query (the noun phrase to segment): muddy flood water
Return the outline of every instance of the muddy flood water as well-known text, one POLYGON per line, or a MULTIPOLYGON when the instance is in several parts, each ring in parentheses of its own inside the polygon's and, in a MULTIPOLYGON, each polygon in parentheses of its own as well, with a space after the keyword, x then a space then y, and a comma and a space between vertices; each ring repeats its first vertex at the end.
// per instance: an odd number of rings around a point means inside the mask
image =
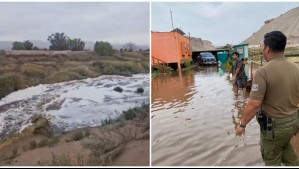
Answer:
POLYGON ((50 122, 55 134, 67 131, 75 130, 81 128, 100 126, 105 119, 116 119, 122 112, 132 108, 139 107, 145 104, 149 104, 149 85, 150 79, 148 74, 137 74, 130 77, 112 75, 102 76, 95 78, 91 78, 53 84, 43 84, 14 92, 8 95, 0 100, 0 141, 14 134, 22 132, 27 127, 32 125, 31 120, 36 114, 44 115, 50 122), (145 90, 142 94, 136 92, 139 87, 145 90), (121 87, 122 92, 115 91, 115 87, 121 87))
MULTIPOLYGON (((249 101, 243 98, 240 90, 238 97, 234 96, 232 89, 232 83, 224 67, 198 67, 192 70, 185 71, 180 74, 176 72, 169 75, 162 75, 152 78, 152 104, 151 117, 152 165, 155 166, 264 166, 260 152, 259 139, 259 125, 255 119, 250 122, 246 128, 246 134, 240 137, 235 135, 235 129, 241 117, 246 104, 249 101)), ((298 156, 299 148, 298 135, 291 140, 298 156)), ((259 65, 254 65, 253 70, 257 69, 259 65)))

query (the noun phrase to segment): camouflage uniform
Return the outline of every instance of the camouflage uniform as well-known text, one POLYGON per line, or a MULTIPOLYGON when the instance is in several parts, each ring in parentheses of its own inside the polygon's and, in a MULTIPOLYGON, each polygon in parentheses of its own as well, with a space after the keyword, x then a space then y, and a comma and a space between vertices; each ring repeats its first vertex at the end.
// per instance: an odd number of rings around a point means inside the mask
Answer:
POLYGON ((267 128, 261 126, 260 143, 262 156, 266 166, 279 166, 282 164, 290 166, 295 166, 299 164, 295 153, 290 143, 291 138, 297 133, 298 127, 298 109, 297 105, 299 101, 299 68, 296 64, 289 61, 282 55, 277 55, 270 60, 266 65, 258 69, 255 74, 249 99, 262 100, 262 109, 265 115, 272 123, 266 122, 266 125, 271 124, 271 127, 267 128))

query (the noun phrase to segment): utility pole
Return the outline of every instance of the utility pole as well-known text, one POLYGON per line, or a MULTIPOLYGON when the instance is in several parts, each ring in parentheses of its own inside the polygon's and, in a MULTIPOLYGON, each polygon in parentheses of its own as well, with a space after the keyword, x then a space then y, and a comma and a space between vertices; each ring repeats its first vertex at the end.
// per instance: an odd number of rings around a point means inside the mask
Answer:
MULTIPOLYGON (((180 57, 179 53, 178 44, 176 34, 178 32, 175 31, 173 32, 174 34, 175 42, 176 50, 178 57, 177 55, 178 60, 176 61, 178 61, 177 66, 178 64, 178 70, 180 73, 181 69, 180 57)), ((172 24, 172 28, 174 31, 173 23, 172 15, 172 11, 170 10, 171 20, 172 24)))
POLYGON ((189 46, 188 55, 192 56, 192 52, 190 51, 192 51, 191 46, 191 41, 190 32, 188 32, 189 38, 189 46))
POLYGON ((174 30, 173 22, 172 15, 172 11, 170 10, 171 19, 172 25, 172 30, 174 30))

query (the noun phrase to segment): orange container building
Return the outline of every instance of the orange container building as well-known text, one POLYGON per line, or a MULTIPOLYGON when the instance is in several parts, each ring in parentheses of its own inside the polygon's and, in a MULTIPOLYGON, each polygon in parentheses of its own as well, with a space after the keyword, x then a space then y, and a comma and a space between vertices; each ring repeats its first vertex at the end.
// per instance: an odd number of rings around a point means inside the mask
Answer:
POLYGON ((151 43, 151 48, 152 66, 163 63, 170 64, 174 63, 178 64, 178 68, 180 68, 180 65, 185 63, 186 60, 192 60, 192 52, 190 48, 190 40, 186 37, 177 32, 152 32, 151 37, 152 38, 151 43))

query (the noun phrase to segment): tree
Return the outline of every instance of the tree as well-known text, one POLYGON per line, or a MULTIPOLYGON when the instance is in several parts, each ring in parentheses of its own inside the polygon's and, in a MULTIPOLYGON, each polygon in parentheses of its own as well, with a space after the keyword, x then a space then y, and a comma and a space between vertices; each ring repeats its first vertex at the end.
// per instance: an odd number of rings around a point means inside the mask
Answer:
POLYGON ((69 49, 69 45, 68 43, 69 37, 63 33, 56 33, 51 35, 49 35, 47 40, 50 41, 51 44, 49 48, 51 50, 67 50, 69 49))
POLYGON ((35 46, 34 45, 33 50, 39 50, 39 48, 35 46))
POLYGON ((94 51, 100 56, 112 56, 114 53, 114 51, 110 43, 109 42, 105 42, 101 41, 99 42, 97 41, 94 46, 94 51))
POLYGON ((232 53, 234 51, 233 46, 232 44, 225 44, 227 45, 223 46, 223 48, 229 50, 229 53, 232 53))
POLYGON ((81 41, 80 37, 79 39, 69 39, 68 41, 70 50, 75 51, 83 51, 85 46, 85 42, 81 41))
POLYGON ((231 44, 225 44, 227 45, 223 46, 224 49, 233 50, 233 45, 231 44))
POLYGON ((23 42, 20 42, 17 41, 13 42, 13 45, 12 50, 26 50, 26 48, 23 42))
POLYGON ((136 45, 130 42, 128 43, 124 46, 125 50, 126 48, 128 52, 132 52, 136 47, 136 45))
POLYGON ((25 45, 26 50, 32 50, 33 46, 33 43, 32 43, 28 40, 24 42, 24 47, 25 45))

